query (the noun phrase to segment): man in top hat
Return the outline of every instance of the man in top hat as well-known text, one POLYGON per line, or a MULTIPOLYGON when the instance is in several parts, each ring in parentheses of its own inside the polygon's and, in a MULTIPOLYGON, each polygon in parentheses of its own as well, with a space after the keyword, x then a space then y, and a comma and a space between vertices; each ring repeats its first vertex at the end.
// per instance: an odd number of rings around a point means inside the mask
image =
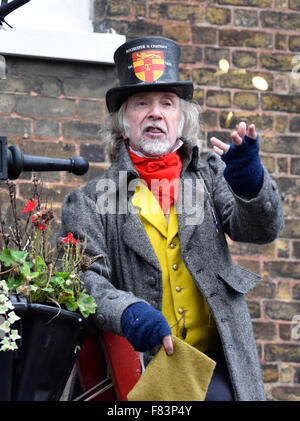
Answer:
POLYGON ((231 135, 232 143, 228 145, 215 138, 210 139, 214 148, 205 159, 201 159, 201 134, 199 122, 200 110, 198 105, 192 102, 193 90, 192 81, 179 81, 178 70, 180 48, 172 40, 160 37, 146 37, 127 42, 117 49, 114 56, 120 84, 107 92, 106 99, 109 115, 102 129, 103 138, 109 146, 109 154, 112 164, 104 175, 91 181, 82 189, 76 189, 66 197, 62 211, 62 234, 72 231, 74 236, 87 241, 86 252, 91 256, 102 255, 85 274, 85 287, 98 303, 95 319, 98 327, 126 337, 134 349, 142 353, 146 366, 157 350, 157 346, 163 346, 168 356, 173 354, 172 334, 214 359, 217 363, 205 400, 265 400, 265 395, 251 322, 244 295, 256 285, 260 277, 233 263, 227 245, 225 234, 235 241, 263 244, 275 240, 283 225, 283 213, 277 186, 261 163, 257 133, 253 124, 248 127, 242 121, 231 135))

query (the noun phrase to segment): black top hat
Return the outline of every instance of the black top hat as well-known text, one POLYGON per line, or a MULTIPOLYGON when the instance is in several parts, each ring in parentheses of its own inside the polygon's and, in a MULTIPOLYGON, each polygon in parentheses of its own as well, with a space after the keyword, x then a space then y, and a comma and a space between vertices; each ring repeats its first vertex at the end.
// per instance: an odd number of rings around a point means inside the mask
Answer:
POLYGON ((178 68, 180 53, 180 49, 178 45, 170 39, 162 37, 145 37, 132 40, 125 43, 118 48, 114 55, 114 60, 117 68, 120 86, 114 87, 109 90, 106 95, 106 102, 109 112, 113 112, 117 111, 125 100, 132 94, 143 91, 163 90, 175 92, 180 97, 187 100, 191 100, 193 95, 193 85, 191 81, 180 81, 178 68))

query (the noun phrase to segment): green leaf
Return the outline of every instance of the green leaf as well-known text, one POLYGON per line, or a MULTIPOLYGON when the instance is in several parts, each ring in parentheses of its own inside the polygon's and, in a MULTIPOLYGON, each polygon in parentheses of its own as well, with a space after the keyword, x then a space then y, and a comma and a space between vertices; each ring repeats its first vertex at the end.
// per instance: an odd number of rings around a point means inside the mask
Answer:
POLYGON ((44 260, 39 256, 37 256, 37 264, 40 266, 45 267, 47 266, 44 260))
POLYGON ((32 276, 31 271, 32 266, 33 266, 32 262, 24 262, 22 266, 19 267, 21 273, 25 276, 32 276))
POLYGON ((7 295, 9 291, 9 289, 5 280, 1 280, 3 281, 0 281, 0 285, 1 295, 4 294, 6 294, 7 295))
POLYGON ((4 249, 1 254, 0 257, 0 259, 4 264, 7 268, 8 267, 16 263, 15 259, 11 256, 11 254, 10 249, 4 249))
POLYGON ((97 305, 93 297, 90 296, 83 292, 82 292, 79 297, 77 301, 80 313, 85 317, 87 317, 91 314, 95 313, 97 305))
POLYGON ((64 281, 65 281, 63 277, 59 276, 52 276, 51 279, 51 284, 58 286, 63 287, 64 283, 64 281))
POLYGON ((0 255, 0 259, 4 264, 7 267, 17 263, 24 263, 26 258, 28 254, 28 252, 8 249, 4 249, 0 255))
POLYGON ((54 288, 50 287, 45 287, 40 289, 42 290, 42 291, 50 293, 54 292, 54 288))
POLYGON ((22 276, 18 279, 13 278, 15 277, 9 277, 7 283, 8 286, 10 290, 12 290, 16 288, 21 285, 21 284, 25 282, 24 281, 23 276, 22 276))
POLYGON ((5 314, 7 311, 7 307, 4 305, 0 305, 0 314, 5 314))
POLYGON ((30 278, 31 279, 35 279, 41 276, 41 272, 30 272, 30 274, 28 275, 30 278))
POLYGON ((18 349, 18 347, 15 341, 11 341, 9 348, 9 350, 14 350, 18 349))
POLYGON ((14 310, 15 308, 9 298, 5 303, 7 309, 10 310, 14 310))
POLYGON ((14 312, 10 312, 8 316, 8 319, 11 324, 13 324, 15 321, 20 320, 20 317, 15 314, 14 312))
POLYGON ((12 329, 11 331, 10 338, 15 341, 15 340, 20 339, 21 339, 21 336, 19 335, 17 330, 16 329, 12 329))
POLYGON ((0 330, 4 331, 6 333, 10 331, 10 322, 8 321, 6 321, 0 325, 0 330))
POLYGON ((60 285, 63 291, 69 294, 72 294, 73 296, 73 283, 72 281, 67 279, 67 281, 64 281, 64 283, 60 285))
POLYGON ((16 261, 21 263, 25 263, 26 258, 28 254, 28 252, 26 251, 10 250, 11 254, 11 255, 16 261))
POLYGON ((69 311, 73 311, 77 310, 78 306, 77 302, 75 301, 73 296, 65 296, 61 301, 62 304, 66 304, 65 305, 69 311))
POLYGON ((0 351, 6 351, 10 349, 10 344, 9 339, 8 337, 4 337, 3 340, 1 340, 0 344, 2 345, 0 349, 0 351))
POLYGON ((3 294, 0 294, 0 304, 3 304, 7 302, 8 300, 7 296, 3 294))
POLYGON ((56 275, 59 277, 64 279, 65 281, 69 276, 69 272, 55 272, 55 276, 56 275))
POLYGON ((67 287, 62 286, 62 289, 65 293, 73 295, 73 290, 67 287))

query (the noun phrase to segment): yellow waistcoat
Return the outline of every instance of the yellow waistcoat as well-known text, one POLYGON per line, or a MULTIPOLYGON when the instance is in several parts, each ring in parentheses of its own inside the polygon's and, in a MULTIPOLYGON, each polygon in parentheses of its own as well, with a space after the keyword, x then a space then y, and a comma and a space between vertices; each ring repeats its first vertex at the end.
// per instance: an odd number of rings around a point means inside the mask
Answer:
POLYGON ((171 207, 168 222, 167 221, 158 202, 146 185, 140 182, 133 196, 132 201, 133 205, 137 208, 141 220, 154 249, 162 271, 163 289, 162 312, 166 318, 172 330, 173 334, 203 352, 206 352, 216 347, 218 339, 218 335, 216 327, 208 306, 205 300, 182 261, 178 235, 178 226, 177 215, 174 210, 174 206, 171 207), (182 330, 184 326, 186 330, 182 330))

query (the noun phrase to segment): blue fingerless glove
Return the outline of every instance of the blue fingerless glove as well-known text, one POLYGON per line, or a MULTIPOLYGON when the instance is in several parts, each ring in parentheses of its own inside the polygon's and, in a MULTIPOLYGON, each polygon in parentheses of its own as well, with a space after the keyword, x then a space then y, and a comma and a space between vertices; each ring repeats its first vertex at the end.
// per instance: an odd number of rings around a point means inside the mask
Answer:
POLYGON ((163 336, 171 334, 171 330, 163 314, 149 305, 143 302, 139 302, 131 305, 123 312, 121 320, 122 329, 127 339, 136 351, 143 352, 147 350, 150 350, 156 346, 161 345, 163 336))
POLYGON ((258 193, 262 185, 263 179, 263 169, 259 155, 259 147, 258 136, 255 140, 246 135, 243 139, 242 144, 238 146, 232 143, 231 144, 229 150, 221 155, 222 160, 226 163, 226 167, 224 171, 224 177, 234 192, 239 196, 246 196, 255 197, 258 193))

